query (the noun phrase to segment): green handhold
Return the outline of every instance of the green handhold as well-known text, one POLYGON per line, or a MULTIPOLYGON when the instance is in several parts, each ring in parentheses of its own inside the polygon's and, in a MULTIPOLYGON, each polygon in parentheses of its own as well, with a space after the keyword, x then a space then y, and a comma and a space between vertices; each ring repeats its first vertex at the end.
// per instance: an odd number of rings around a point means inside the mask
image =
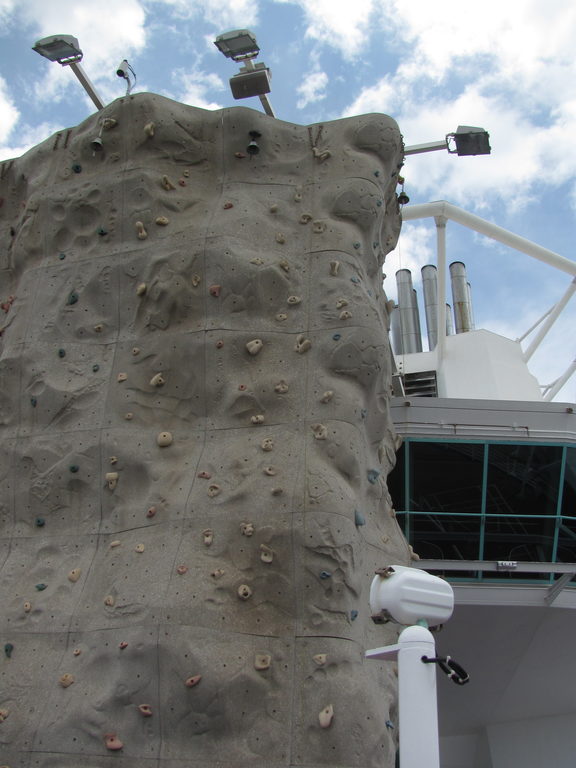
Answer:
POLYGON ((58 351, 58 355, 60 358, 64 358, 66 356, 66 352, 65 349, 61 348, 58 351))
POLYGON ((37 403, 37 398, 33 397, 30 398, 30 402, 32 406, 32 407, 36 407, 37 403))
POLYGON ((67 301, 67 305, 73 305, 77 303, 79 298, 78 294, 74 291, 72 291, 68 296, 67 301))
POLYGON ((354 515, 354 521, 356 526, 362 526, 366 524, 366 522, 364 516, 357 510, 355 510, 354 515))
POLYGON ((79 470, 79 465, 76 465, 74 464, 69 466, 69 471, 72 473, 77 473, 79 470))
POLYGON ((7 658, 10 658, 12 654, 14 647, 12 643, 6 643, 4 646, 4 651, 7 658))
POLYGON ((79 164, 75 164, 71 166, 74 173, 81 173, 82 171, 82 166, 79 164))
POLYGON ((97 231, 99 236, 104 236, 108 234, 107 230, 106 230, 103 228, 99 228, 97 231))
POLYGON ((92 367, 92 371, 95 372, 99 371, 100 367, 98 364, 94 364, 92 367))
POLYGON ((47 584, 43 583, 40 583, 35 585, 35 589, 40 592, 45 590, 47 588, 47 584))
POLYGON ((35 525, 38 527, 43 527, 45 524, 45 519, 41 517, 37 517, 35 521, 35 525))
POLYGON ((63 260, 66 258, 66 254, 64 253, 59 253, 58 259, 63 260))

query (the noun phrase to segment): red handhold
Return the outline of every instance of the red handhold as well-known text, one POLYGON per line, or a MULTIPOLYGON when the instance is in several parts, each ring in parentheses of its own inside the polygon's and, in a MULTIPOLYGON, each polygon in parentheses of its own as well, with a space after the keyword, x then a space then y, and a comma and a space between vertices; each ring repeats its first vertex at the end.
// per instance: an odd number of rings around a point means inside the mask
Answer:
POLYGON ((221 285, 215 284, 217 285, 214 285, 210 286, 209 291, 211 296, 215 297, 219 297, 220 295, 221 289, 221 285))
POLYGON ((148 518, 152 518, 156 515, 157 511, 156 507, 155 506, 151 506, 147 511, 146 516, 148 518))
POLYGON ((238 387, 239 390, 241 391, 245 391, 247 389, 247 385, 243 384, 240 384, 238 387))
POLYGON ((190 688, 195 686, 199 683, 203 676, 199 675, 194 675, 196 676, 189 677, 185 682, 186 687, 190 688))
POLYGON ((138 706, 139 712, 145 717, 149 717, 153 715, 152 710, 150 705, 146 704, 141 704, 138 706))
POLYGON ((226 210, 233 208, 233 203, 229 202, 225 202, 227 203, 224 203, 223 208, 226 210))
POLYGON ((187 184, 186 180, 182 178, 178 180, 178 184, 183 187, 185 187, 187 184))
POLYGON ((211 477, 211 473, 206 471, 202 471, 198 473, 198 477, 204 479, 210 479, 211 477))
POLYGON ((183 575, 187 573, 188 571, 188 567, 185 565, 179 565, 176 570, 178 574, 179 575, 183 575))
POLYGON ((119 643, 119 648, 123 650, 128 647, 128 642, 124 641, 123 641, 119 643))

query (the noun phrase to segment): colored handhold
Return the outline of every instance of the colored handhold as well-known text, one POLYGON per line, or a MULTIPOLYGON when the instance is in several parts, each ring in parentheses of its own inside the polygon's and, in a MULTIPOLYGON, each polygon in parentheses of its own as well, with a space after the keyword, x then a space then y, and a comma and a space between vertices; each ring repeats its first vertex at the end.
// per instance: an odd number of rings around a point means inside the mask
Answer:
POLYGON ((110 548, 115 548, 122 545, 120 540, 114 540, 109 544, 110 548))
POLYGON ((98 372, 100 369, 100 368, 99 364, 94 364, 92 367, 92 371, 94 372, 98 372))
POLYGON ((110 130, 115 127, 118 123, 116 119, 108 117, 102 120, 102 127, 106 130, 110 130))
POLYGON ((150 122, 144 125, 144 131, 145 135, 149 138, 151 138, 154 136, 155 132, 155 124, 154 122, 150 122))
POLYGON ((357 250, 360 249, 362 243, 356 242, 353 244, 353 248, 357 250))
POLYGON ((287 300, 287 304, 291 306, 299 305, 302 301, 301 297, 294 295, 290 295, 287 300))
POLYGON ((125 420, 132 420, 134 415, 132 412, 127 412, 124 416, 125 420))
POLYGON ((373 172, 375 177, 378 177, 380 175, 380 171, 378 170, 376 170, 373 172))
POLYGON ((239 151, 239 152, 234 153, 234 156, 239 159, 243 159, 247 157, 247 154, 239 151))
POLYGON ((210 479, 211 477, 211 473, 207 471, 201 471, 198 473, 198 477, 202 479, 210 479))
POLYGON ((79 470, 79 465, 73 464, 69 466, 69 471, 72 473, 77 473, 79 470))
POLYGON ((359 614, 358 610, 353 609, 353 610, 350 611, 350 617, 351 621, 355 621, 359 614))
POLYGON ((212 545, 214 538, 214 534, 212 530, 211 529, 207 529, 202 532, 203 540, 204 545, 208 547, 212 545))
POLYGON ((340 262, 338 261, 331 261, 330 264, 330 275, 333 276, 337 276, 339 271, 340 266, 340 262))
POLYGON ((164 189, 168 191, 173 190, 176 188, 175 187, 170 180, 167 175, 163 175, 161 182, 161 185, 164 189))
POLYGON ((152 507, 149 507, 146 513, 146 517, 150 519, 154 517, 155 516, 157 512, 157 508, 154 506, 150 506, 152 507))
POLYGON ((128 646, 129 645, 127 641, 121 641, 119 644, 119 649, 121 650, 125 650, 128 646))
POLYGON ((237 593, 238 598, 244 601, 248 600, 252 596, 253 592, 250 586, 245 584, 238 586, 237 593))
POLYGON ((137 234, 138 239, 143 240, 147 238, 148 234, 142 221, 136 221, 135 226, 137 234))
POLYGON ((102 227, 98 229, 97 232, 99 236, 106 236, 108 233, 108 231, 102 227))
POLYGON ((278 313, 275 317, 275 318, 277 321, 282 322, 286 320, 288 316, 287 314, 283 313, 278 313))
POLYGON ((300 191, 296 191, 294 194, 293 199, 296 202, 301 202, 302 200, 302 194, 300 191))
POLYGON ((321 728, 327 728, 331 725, 334 715, 333 705, 329 704, 319 713, 319 723, 321 728))
POLYGON ((317 234, 319 234, 323 233, 326 229, 326 224, 321 221, 317 220, 313 222, 313 232, 317 234))
POLYGON ((180 575, 185 575, 188 571, 188 567, 185 565, 179 565, 176 569, 177 574, 180 575))
POLYGON ((256 653, 254 661, 254 668, 258 671, 264 671, 270 668, 272 659, 271 655, 266 654, 256 653))
POLYGON ((200 284, 201 280, 200 276, 196 274, 193 274, 191 278, 191 283, 193 287, 197 287, 200 284))
POLYGON ((354 522, 357 527, 365 525, 366 522, 364 517, 358 510, 354 510, 354 522))
POLYGON ((240 525, 241 534, 247 537, 251 537, 254 534, 255 530, 254 524, 251 522, 242 522, 240 525))
POLYGON ((68 574, 68 577, 67 577, 70 582, 74 583, 78 581, 81 575, 81 569, 79 568, 74 568, 76 569, 72 569, 68 574))
POLYGON ((326 426, 322 424, 315 424, 310 426, 314 434, 314 438, 318 440, 323 440, 327 439, 328 434, 328 430, 326 426))
POLYGON ((105 474, 105 479, 109 490, 114 490, 116 487, 118 482, 119 476, 118 472, 110 472, 105 474))
POLYGON ((61 348, 58 351, 58 355, 60 358, 64 358, 66 356, 66 352, 65 349, 61 348))
POLYGON ((245 383, 244 385, 243 383, 238 385, 238 390, 241 391, 246 391, 247 387, 245 383))
POLYGON ((160 217, 156 217, 155 221, 156 225, 161 226, 167 226, 169 223, 169 219, 165 216, 158 216, 160 217))
POLYGON ((113 607, 115 603, 115 597, 111 595, 107 595, 104 600, 104 604, 108 607, 113 607))
POLYGON ((210 484, 208 487, 207 492, 208 496, 213 497, 214 497, 218 496, 221 492, 221 487, 217 484, 210 484))
POLYGON ((159 433, 156 440, 159 447, 166 447, 171 445, 173 441, 173 437, 171 433, 167 431, 164 431, 159 433))
POLYGON ((277 472, 276 468, 271 466, 266 466, 263 471, 265 475, 270 476, 274 476, 278 473, 277 472))
POLYGON ((45 583, 39 583, 35 585, 35 589, 40 592, 45 590, 47 588, 47 584, 45 583))
POLYGON ((138 296, 142 296, 146 294, 147 290, 147 284, 143 282, 142 282, 137 285, 136 290, 136 295, 138 296))
POLYGON ((96 333, 100 333, 103 331, 103 327, 104 327, 102 323, 99 323, 94 326, 94 330, 96 333))
POLYGON ((76 657, 82 654, 80 653, 82 652, 80 648, 75 648, 73 651, 73 655, 76 657))
POLYGON ((32 607, 31 603, 28 601, 26 601, 23 606, 23 609, 25 613, 29 613, 31 611, 32 607))
POLYGON ((151 706, 147 704, 140 704, 139 706, 138 704, 138 709, 141 715, 145 717, 151 717, 153 713, 152 712, 151 706))
POLYGON ((376 203, 377 207, 382 207, 383 203, 383 201, 378 199, 376 203))
POLYGON ((190 171, 187 169, 186 169, 182 171, 182 176, 188 178, 190 175, 190 171))
POLYGON ((164 385, 165 381, 164 377, 163 377, 162 373, 157 373, 151 378, 150 383, 149 381, 150 386, 157 387, 161 387, 164 385))
POLYGON ((348 306, 348 300, 342 297, 336 301, 336 308, 339 309, 344 308, 342 307, 348 306))
POLYGON ((111 465, 115 465, 118 461, 118 460, 117 456, 113 456, 115 455, 111 456, 110 456, 108 460, 111 465))
POLYGON ((79 298, 78 294, 74 291, 72 291, 68 296, 66 302, 67 305, 73 305, 77 303, 79 298))
POLYGON ((325 391, 320 399, 321 402, 325 404, 332 400, 334 393, 332 390, 329 390, 325 391))
POLYGON ((327 658, 327 654, 323 653, 319 654, 317 654, 313 656, 313 660, 317 666, 323 666, 326 664, 327 658))
POLYGON ((219 297, 221 292, 221 285, 217 284, 213 284, 215 285, 210 286, 209 291, 210 295, 214 297, 219 297))
POLYGON ((300 216, 299 220, 301 224, 305 225, 309 223, 312 219, 313 218, 310 214, 306 213, 304 213, 300 216))
MULTIPOLYGON (((0 723, 4 722, 7 718, 9 714, 9 710, 5 708, 1 708, 3 709, 0 709, 0 723)), ((2 768, 9 768, 9 766, 2 766, 2 768)))
POLYGON ((223 569, 219 568, 211 572, 210 576, 215 580, 219 579, 223 576, 225 572, 223 569))
POLYGON ((367 409, 363 408, 360 413, 361 413, 361 418, 364 419, 366 418, 367 414, 367 409))
POLYGON ((195 675, 186 679, 184 683, 186 687, 190 688, 194 687, 199 684, 202 678, 202 675, 195 675))
POLYGON ((36 527, 43 527, 45 524, 45 519, 41 517, 39 517, 35 519, 35 523, 36 527))
POLYGON ((278 205, 277 204, 273 204, 269 206, 269 211, 272 213, 277 213, 278 209, 278 205))
POLYGON ((294 348, 296 352, 300 354, 304 353, 310 349, 312 345, 311 341, 303 336, 305 335, 300 334, 297 338, 296 343, 294 348))
POLYGON ((64 253, 59 253, 58 257, 60 261, 61 260, 64 260, 66 258, 66 254, 64 253))
POLYGON ((232 202, 228 201, 223 204, 223 209, 226 210, 232 209, 234 207, 232 202))
POLYGON ((222 340, 218 340, 215 345, 217 349, 219 349, 223 348, 224 344, 224 341, 222 340))
POLYGON ((340 313, 339 318, 339 319, 343 320, 347 320, 352 318, 352 313, 346 310, 345 310, 340 313))
POLYGON ((354 283, 354 284, 358 284, 360 283, 360 279, 357 277, 354 276, 350 278, 350 281, 354 283))
POLYGON ((387 728, 392 730, 395 727, 391 720, 387 720, 385 723, 385 724, 387 728))
POLYGON ((72 170, 73 172, 78 174, 82 172, 82 166, 79 164, 73 164, 72 166, 72 170))
POLYGON ((333 337, 333 340, 337 341, 341 339, 341 334, 339 333, 334 333, 332 339, 333 337))
POLYGON ((281 269, 287 273, 289 273, 290 269, 290 265, 288 261, 285 259, 281 259, 278 263, 281 269))
POLYGON ((59 679, 59 683, 61 687, 66 688, 72 685, 75 681, 74 676, 68 673, 64 673, 59 679))
POLYGON ((246 343, 246 349, 250 355, 255 356, 262 350, 263 346, 263 341, 260 339, 254 339, 246 343))
POLYGON ((117 382, 121 383, 127 380, 129 378, 128 377, 127 373, 123 372, 119 372, 117 376, 117 382))
POLYGON ((274 487, 271 492, 273 496, 278 496, 283 494, 283 488, 279 487, 274 487))
POLYGON ((323 571, 320 572, 320 578, 324 580, 331 578, 332 574, 331 572, 323 570, 323 571))
POLYGON ((140 349, 139 347, 133 347, 131 352, 133 356, 137 356, 139 355, 141 350, 140 349))
POLYGON ((14 647, 12 643, 6 643, 4 646, 4 650, 6 658, 11 658, 14 647))
POLYGON ((263 451, 268 452, 273 450, 274 446, 274 442, 272 438, 266 438, 261 442, 260 446, 263 451))
POLYGON ((134 551, 137 553, 143 553, 145 550, 145 546, 143 543, 139 543, 134 547, 134 551))
POLYGON ((288 392, 289 391, 289 387, 288 383, 284 380, 280 380, 274 387, 275 392, 280 394, 284 394, 288 392))
POLYGON ((379 476, 380 476, 381 472, 375 469, 371 469, 367 471, 367 477, 368 481, 372 484, 376 484, 379 476))
POLYGON ((254 425, 258 425, 264 423, 265 420, 264 415, 260 414, 251 417, 251 423, 254 425))
POLYGON ((271 548, 264 544, 261 544, 259 550, 260 548, 260 560, 264 563, 269 564, 273 561, 274 557, 274 552, 271 548))
POLYGON ((118 751, 123 748, 123 744, 121 740, 117 736, 115 733, 105 734, 105 745, 108 750, 113 751, 118 751))
POLYGON ((284 244, 286 242, 286 238, 284 234, 282 233, 277 233, 275 238, 276 242, 280 244, 284 244))

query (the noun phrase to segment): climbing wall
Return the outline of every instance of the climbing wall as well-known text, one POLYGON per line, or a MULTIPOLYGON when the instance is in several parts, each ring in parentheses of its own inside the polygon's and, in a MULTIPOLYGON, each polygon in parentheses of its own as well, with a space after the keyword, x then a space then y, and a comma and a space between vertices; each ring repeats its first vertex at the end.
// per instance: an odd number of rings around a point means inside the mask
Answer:
POLYGON ((396 124, 383 115, 367 115, 306 127, 288 124, 243 107, 207 112, 146 93, 118 100, 77 127, 57 134, 22 157, 0 165, 0 762, 12 768, 174 768, 260 766, 393 766, 396 746, 394 665, 363 660, 365 649, 395 641, 396 631, 372 624, 367 596, 374 568, 411 559, 394 517, 384 480, 394 458, 394 437, 388 411, 391 354, 381 268, 400 231, 396 187, 403 146, 396 124))

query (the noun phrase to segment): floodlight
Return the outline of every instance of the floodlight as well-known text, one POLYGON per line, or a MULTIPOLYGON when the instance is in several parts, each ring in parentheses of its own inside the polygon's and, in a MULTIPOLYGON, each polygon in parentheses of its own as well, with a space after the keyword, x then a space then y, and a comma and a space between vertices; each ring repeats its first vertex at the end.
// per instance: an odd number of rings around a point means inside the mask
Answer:
POLYGON ((423 570, 399 565, 394 565, 378 571, 372 582, 370 593, 370 606, 376 623, 380 623, 384 620, 391 620, 401 624, 412 625, 423 619, 431 624, 440 624, 448 620, 452 614, 454 603, 453 589, 448 582, 423 570))
POLYGON ((235 99, 242 99, 258 95, 266 113, 270 116, 275 117, 272 107, 266 95, 271 89, 270 83, 271 73, 264 63, 253 64, 252 59, 256 57, 260 50, 254 34, 248 30, 242 29, 221 34, 213 42, 222 54, 236 62, 244 62, 238 74, 229 79, 232 94, 235 99))
POLYGON ((32 49, 49 60, 58 62, 63 66, 69 66, 72 70, 95 105, 99 110, 104 108, 104 104, 98 95, 93 85, 80 65, 83 55, 77 39, 70 35, 61 35, 48 36, 36 42, 32 49))
POLYGON ((417 154, 441 150, 446 150, 450 153, 460 156, 483 155, 491 153, 491 148, 489 142, 489 134, 483 128, 468 126, 458 126, 456 132, 447 134, 444 140, 405 147, 404 154, 409 155, 417 154), (451 149, 451 142, 454 142, 456 149, 451 149))
POLYGON ((239 61, 245 58, 253 57, 257 56, 260 50, 255 37, 253 33, 245 29, 235 30, 219 35, 214 42, 217 47, 227 58, 231 58, 235 61, 239 61))

